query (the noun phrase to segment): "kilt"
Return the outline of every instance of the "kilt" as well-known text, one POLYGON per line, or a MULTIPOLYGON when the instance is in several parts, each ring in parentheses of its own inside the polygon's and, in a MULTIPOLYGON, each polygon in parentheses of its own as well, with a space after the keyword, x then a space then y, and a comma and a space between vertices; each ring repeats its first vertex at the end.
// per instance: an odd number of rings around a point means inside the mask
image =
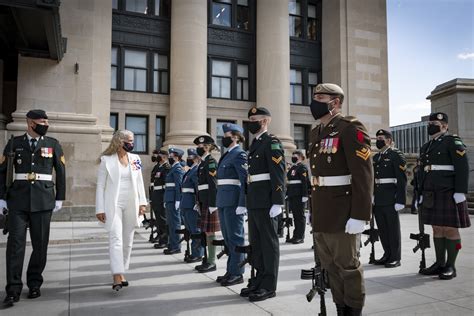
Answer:
POLYGON ((200 208, 200 214, 201 214, 200 218, 198 222, 198 227, 200 227, 201 231, 206 233, 217 232, 221 230, 218 215, 218 210, 217 210, 211 214, 210 214, 208 206, 202 203, 199 204, 200 208))
POLYGON ((428 191, 433 193, 433 203, 425 203, 425 195, 428 195, 427 189, 431 188, 425 185, 423 193, 422 210, 422 215, 423 223, 428 225, 452 227, 457 228, 465 228, 471 226, 467 205, 467 201, 457 204, 455 202, 453 197, 454 193, 454 189, 448 189, 433 191, 428 191), (426 204, 432 204, 428 208, 426 204))

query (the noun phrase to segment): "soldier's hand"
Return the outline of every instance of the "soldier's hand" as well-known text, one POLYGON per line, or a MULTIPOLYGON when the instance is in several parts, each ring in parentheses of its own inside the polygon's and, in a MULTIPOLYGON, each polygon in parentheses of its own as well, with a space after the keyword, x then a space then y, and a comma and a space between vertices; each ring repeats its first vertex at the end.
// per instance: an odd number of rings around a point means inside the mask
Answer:
POLYGON ((308 201, 308 197, 304 197, 306 196, 302 197, 302 202, 305 203, 308 201))
POLYGON ((140 205, 139 208, 139 215, 144 215, 146 211, 146 205, 140 205))
POLYGON ((5 209, 9 210, 8 209, 8 208, 7 204, 5 200, 1 199, 0 202, 0 210, 5 209))
POLYGON ((245 207, 238 206, 240 207, 237 207, 236 211, 236 215, 246 215, 247 213, 247 208, 245 207))
POLYGON ((363 232, 367 221, 350 218, 346 223, 345 232, 349 234, 358 234, 363 232))
POLYGON ((106 217, 105 213, 100 213, 96 214, 96 217, 100 222, 105 223, 106 219, 106 217))
POLYGON ((394 207, 397 212, 404 209, 405 207, 405 205, 397 203, 396 203, 394 207))
POLYGON ((217 210, 219 208, 215 207, 209 207, 209 210, 210 214, 211 214, 217 210))

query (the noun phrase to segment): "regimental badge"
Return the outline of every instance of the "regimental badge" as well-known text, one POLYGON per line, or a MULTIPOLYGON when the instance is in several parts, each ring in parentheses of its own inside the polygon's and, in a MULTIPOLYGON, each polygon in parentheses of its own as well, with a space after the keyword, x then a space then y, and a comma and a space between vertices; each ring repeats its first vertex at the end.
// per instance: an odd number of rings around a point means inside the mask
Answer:
POLYGON ((42 147, 41 150, 41 157, 48 158, 52 158, 53 156, 53 148, 49 147, 42 147))
POLYGON ((203 143, 204 141, 204 137, 200 137, 199 140, 200 143, 203 143))
POLYGON ((332 159, 330 155, 328 155, 327 160, 328 163, 331 163, 332 159))
POLYGON ((440 113, 437 114, 437 119, 440 120, 444 119, 443 118, 443 115, 440 113))
POLYGON ((131 166, 132 170, 140 170, 142 168, 141 161, 138 159, 136 159, 131 162, 131 166))
POLYGON ((22 164, 22 159, 17 159, 17 164, 20 165, 22 164))
POLYGON ((155 178, 160 178, 161 176, 161 172, 157 172, 155 175, 155 178))
POLYGON ((258 111, 257 110, 254 106, 254 108, 252 108, 251 113, 254 114, 258 111))

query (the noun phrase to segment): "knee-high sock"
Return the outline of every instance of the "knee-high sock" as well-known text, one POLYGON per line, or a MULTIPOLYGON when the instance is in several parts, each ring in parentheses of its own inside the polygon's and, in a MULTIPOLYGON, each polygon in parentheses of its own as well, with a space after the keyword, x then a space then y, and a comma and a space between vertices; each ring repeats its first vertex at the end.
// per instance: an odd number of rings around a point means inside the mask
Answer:
POLYGON ((446 238, 444 237, 433 237, 435 249, 436 259, 436 263, 441 264, 439 265, 444 266, 446 262, 446 238))
POLYGON ((448 239, 446 239, 446 247, 448 256, 447 259, 447 265, 452 266, 454 269, 456 258, 458 253, 461 248, 461 240, 459 239, 454 240, 448 239))
POLYGON ((215 247, 212 243, 213 240, 215 240, 215 235, 213 234, 207 236, 208 255, 208 263, 213 264, 215 264, 216 258, 216 245, 215 247))

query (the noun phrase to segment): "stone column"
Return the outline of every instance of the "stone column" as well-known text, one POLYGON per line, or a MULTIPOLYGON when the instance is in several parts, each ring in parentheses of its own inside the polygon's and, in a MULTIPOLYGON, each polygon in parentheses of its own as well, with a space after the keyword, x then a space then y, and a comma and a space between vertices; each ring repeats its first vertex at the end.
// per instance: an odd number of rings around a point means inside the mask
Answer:
POLYGON ((170 90, 170 128, 165 145, 175 145, 185 147, 191 145, 195 137, 206 133, 207 99, 207 0, 174 0, 171 13, 170 90))
POLYGON ((257 106, 267 107, 270 111, 272 115, 272 122, 269 131, 278 136, 286 150, 292 150, 296 148, 291 135, 290 106, 289 98, 290 86, 289 19, 288 1, 261 0, 257 0, 257 24, 256 28, 257 48, 257 59, 256 57, 257 70, 256 74, 257 80, 257 106))

